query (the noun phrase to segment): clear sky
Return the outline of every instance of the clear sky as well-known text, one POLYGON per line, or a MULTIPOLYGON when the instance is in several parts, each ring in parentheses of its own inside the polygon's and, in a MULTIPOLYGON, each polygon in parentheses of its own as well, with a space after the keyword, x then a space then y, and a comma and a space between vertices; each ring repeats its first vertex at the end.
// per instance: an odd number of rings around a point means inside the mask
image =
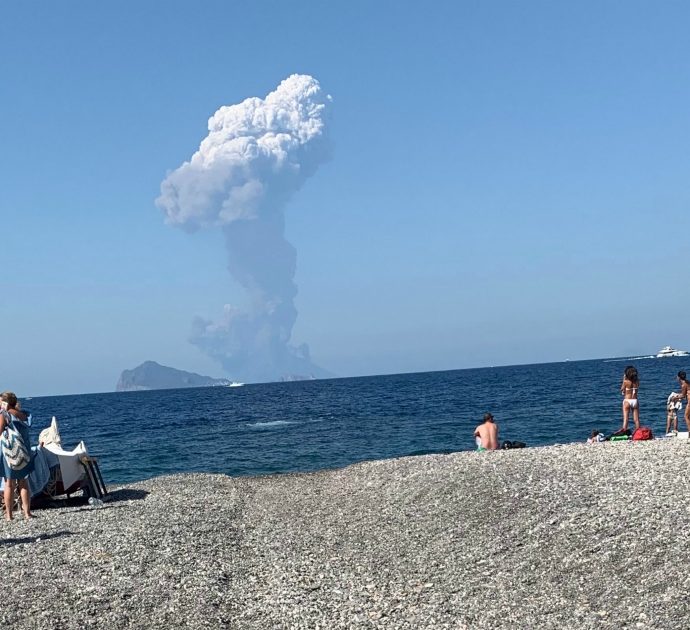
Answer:
POLYGON ((4 246, 1 266, 3 357, 1 384, 22 396, 112 390, 121 371, 148 360, 219 377, 223 368, 188 341, 193 317, 216 318, 226 303, 242 302, 243 290, 230 276, 222 235, 215 229, 189 234, 168 225, 155 202, 164 178, 192 155, 207 134, 207 120, 221 106, 265 96, 293 72, 314 76, 333 100, 329 129, 333 157, 308 179, 285 208, 285 237, 296 248, 297 319, 290 342, 310 344, 312 361, 340 376, 431 370, 651 353, 668 344, 690 350, 688 261, 690 193, 690 4, 683 2, 375 2, 189 1, 96 3, 71 2, 0 3, 0 225, 4 246))

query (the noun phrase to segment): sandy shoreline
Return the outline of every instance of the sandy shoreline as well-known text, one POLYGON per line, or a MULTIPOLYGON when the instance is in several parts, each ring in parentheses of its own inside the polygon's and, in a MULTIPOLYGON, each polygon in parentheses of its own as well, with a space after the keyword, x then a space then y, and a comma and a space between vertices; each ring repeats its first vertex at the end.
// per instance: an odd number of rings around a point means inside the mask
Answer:
POLYGON ((688 526, 690 443, 669 441, 642 443, 558 446, 480 454, 468 452, 368 462, 335 471, 253 478, 230 478, 219 475, 188 475, 161 477, 114 490, 113 500, 100 510, 83 506, 38 510, 36 520, 0 524, 0 558, 9 597, 0 609, 0 625, 16 628, 136 627, 255 628, 526 628, 685 628, 687 624, 690 576, 685 537, 688 526))

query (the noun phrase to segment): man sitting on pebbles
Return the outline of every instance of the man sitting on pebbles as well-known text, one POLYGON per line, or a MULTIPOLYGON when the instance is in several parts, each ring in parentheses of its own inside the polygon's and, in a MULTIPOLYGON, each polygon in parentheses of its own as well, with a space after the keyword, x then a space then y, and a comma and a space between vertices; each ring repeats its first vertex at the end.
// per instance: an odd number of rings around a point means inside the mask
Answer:
POLYGON ((492 414, 487 412, 483 415, 484 422, 476 428, 474 434, 476 443, 479 451, 494 450, 498 449, 498 427, 494 420, 492 414))

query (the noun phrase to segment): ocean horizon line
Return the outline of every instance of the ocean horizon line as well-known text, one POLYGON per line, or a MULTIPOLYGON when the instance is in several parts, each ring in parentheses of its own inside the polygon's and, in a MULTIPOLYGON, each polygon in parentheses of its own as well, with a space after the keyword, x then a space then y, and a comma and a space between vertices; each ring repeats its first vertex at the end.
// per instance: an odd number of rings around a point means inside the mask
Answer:
MULTIPOLYGON (((484 370, 549 365, 595 361, 609 361, 642 360, 657 358, 655 354, 650 355, 628 356, 614 356, 581 358, 510 363, 503 363, 440 369, 347 375, 347 376, 336 375, 328 377, 306 379, 245 382, 243 386, 274 385, 286 385, 316 381, 321 382, 350 380, 383 377, 408 376, 427 374, 439 374, 462 371, 484 370)), ((51 394, 30 394, 18 397, 25 400, 29 399, 118 394, 134 394, 148 392, 153 392, 216 388, 224 388, 219 385, 203 385, 191 387, 148 389, 125 391, 101 390, 51 394)), ((214 376, 213 378, 231 380, 225 376, 214 376)))

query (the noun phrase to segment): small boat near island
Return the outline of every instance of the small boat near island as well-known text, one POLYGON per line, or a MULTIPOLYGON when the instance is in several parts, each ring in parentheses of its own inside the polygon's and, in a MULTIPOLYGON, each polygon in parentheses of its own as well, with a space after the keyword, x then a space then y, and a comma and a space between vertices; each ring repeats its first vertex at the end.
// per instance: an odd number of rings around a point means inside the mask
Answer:
POLYGON ((226 386, 229 387, 240 387, 245 385, 245 383, 233 381, 226 386))
POLYGON ((689 356, 690 354, 688 351, 675 349, 670 346, 665 346, 656 354, 656 358, 677 357, 682 357, 689 356))

